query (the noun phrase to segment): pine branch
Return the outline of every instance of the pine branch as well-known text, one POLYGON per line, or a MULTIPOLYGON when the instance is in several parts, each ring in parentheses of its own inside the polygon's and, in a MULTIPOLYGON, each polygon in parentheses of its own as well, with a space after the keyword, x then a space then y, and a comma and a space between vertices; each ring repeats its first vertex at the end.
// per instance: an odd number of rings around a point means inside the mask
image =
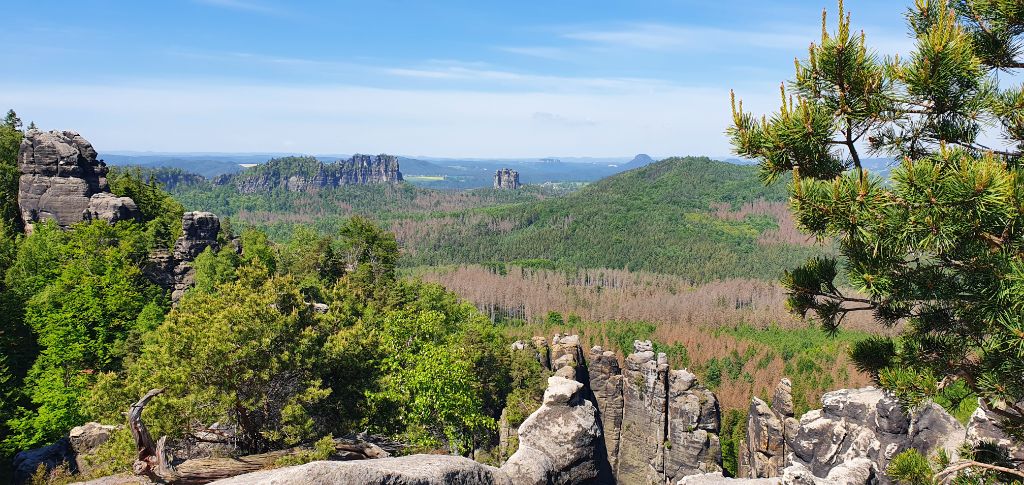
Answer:
POLYGON ((933 484, 945 483, 949 483, 949 479, 953 478, 954 474, 969 468, 980 468, 1010 474, 1024 478, 1024 472, 1018 470, 971 460, 959 462, 950 466, 936 474, 933 479, 933 484))

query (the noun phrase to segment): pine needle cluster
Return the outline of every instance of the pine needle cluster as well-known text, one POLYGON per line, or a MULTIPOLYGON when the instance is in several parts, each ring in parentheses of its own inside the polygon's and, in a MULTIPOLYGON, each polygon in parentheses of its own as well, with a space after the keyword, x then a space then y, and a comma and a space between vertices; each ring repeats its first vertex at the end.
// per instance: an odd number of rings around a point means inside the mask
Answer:
POLYGON ((1024 89, 1000 84, 999 73, 1024 68, 1024 3, 1013 0, 917 0, 906 16, 916 46, 908 57, 881 57, 869 48, 865 33, 852 31, 849 15, 840 1, 837 30, 830 32, 823 12, 821 38, 809 46, 807 58, 795 62, 795 79, 782 86, 779 111, 756 118, 733 97, 733 125, 727 130, 737 155, 757 159, 765 182, 790 175, 790 206, 801 228, 819 239, 838 241, 841 258, 816 258, 784 274, 790 309, 799 314, 815 313, 827 330, 835 331, 854 312, 871 312, 880 324, 904 329, 897 338, 871 338, 851 352, 858 366, 912 407, 954 386, 968 388, 1019 437, 1024 435, 1024 167, 1024 89), (888 180, 866 170, 863 161, 867 155, 893 158, 895 165, 888 180), (835 281, 843 275, 855 291, 843 290, 835 281))

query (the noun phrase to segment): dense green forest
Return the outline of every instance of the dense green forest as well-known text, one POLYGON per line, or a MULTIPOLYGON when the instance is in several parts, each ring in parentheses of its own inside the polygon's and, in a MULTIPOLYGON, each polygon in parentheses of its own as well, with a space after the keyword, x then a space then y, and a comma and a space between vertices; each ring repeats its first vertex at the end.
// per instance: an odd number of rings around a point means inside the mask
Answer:
MULTIPOLYGON (((171 191, 190 210, 208 210, 231 218, 234 223, 263 228, 273 239, 282 240, 298 225, 312 227, 324 233, 333 232, 352 213, 370 217, 396 233, 405 253, 403 266, 538 260, 543 264, 565 267, 614 268, 671 273, 702 281, 733 277, 777 278, 782 270, 823 251, 791 236, 765 237, 796 230, 784 226, 786 189, 780 184, 762 185, 755 168, 693 157, 665 160, 573 190, 574 186, 531 186, 511 192, 486 189, 457 192, 435 191, 407 184, 351 186, 305 194, 277 189, 255 194, 240 194, 231 186, 177 184, 171 191), (751 206, 768 204, 767 210, 749 210, 751 206)), ((311 160, 285 158, 274 163, 274 174, 307 170, 311 160)))
MULTIPOLYGON (((672 158, 598 181, 564 197, 529 203, 491 208, 440 218, 403 240, 410 241, 409 263, 424 265, 546 259, 562 266, 642 270, 682 275, 698 281, 744 276, 775 279, 784 268, 818 252, 814 248, 789 244, 761 244, 758 239, 766 232, 779 228, 779 221, 767 214, 748 214, 740 219, 717 217, 712 207, 720 203, 734 210, 756 201, 784 201, 786 189, 779 185, 762 186, 755 169, 704 158, 672 158)), ((401 228, 395 230, 402 237, 401 228)))

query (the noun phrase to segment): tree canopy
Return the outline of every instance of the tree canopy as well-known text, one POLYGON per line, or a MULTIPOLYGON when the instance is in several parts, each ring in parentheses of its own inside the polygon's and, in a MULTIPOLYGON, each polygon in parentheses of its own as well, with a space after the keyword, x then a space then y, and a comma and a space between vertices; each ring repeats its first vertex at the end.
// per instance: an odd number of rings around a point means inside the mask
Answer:
POLYGON ((917 0, 906 16, 916 44, 911 56, 881 58, 870 49, 866 34, 852 31, 849 15, 840 1, 837 30, 829 33, 824 13, 821 40, 811 44, 807 57, 797 61, 795 78, 782 88, 779 111, 757 118, 733 100, 734 123, 728 131, 737 154, 758 159, 762 176, 768 182, 789 174, 791 207, 802 229, 821 239, 837 239, 842 259, 816 258, 784 275, 791 308, 798 313, 815 312, 828 330, 836 329, 851 312, 870 311, 883 326, 901 325, 902 333, 897 339, 872 338, 861 343, 851 355, 884 386, 912 406, 958 386, 966 386, 1019 437, 1024 429, 1024 201, 1024 175, 1021 164, 1024 145, 1024 90, 998 82, 997 73, 1021 68, 1024 3, 988 0, 917 0), (866 170, 862 162, 867 153, 895 158, 896 165, 888 181, 866 170), (857 291, 842 290, 835 280, 843 274, 857 291))

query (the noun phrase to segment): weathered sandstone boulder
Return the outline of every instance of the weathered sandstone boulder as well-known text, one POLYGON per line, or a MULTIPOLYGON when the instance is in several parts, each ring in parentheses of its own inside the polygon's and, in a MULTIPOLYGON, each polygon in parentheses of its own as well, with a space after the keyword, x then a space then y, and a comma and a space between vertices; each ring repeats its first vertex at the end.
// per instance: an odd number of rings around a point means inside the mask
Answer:
POLYGON ((477 485, 514 485, 512 481, 499 470, 464 457, 444 455, 412 455, 402 457, 354 461, 319 461, 302 465, 252 473, 214 482, 218 485, 324 485, 347 484, 380 485, 443 485, 454 484, 477 485))
POLYGON ((721 449, 718 434, 720 427, 720 410, 716 396, 709 390, 699 385, 695 375, 686 370, 671 370, 668 377, 667 430, 667 448, 665 452, 664 478, 670 482, 685 476, 700 473, 721 471, 721 449))
POLYGON ((28 130, 19 147, 18 162, 20 172, 18 202, 23 221, 29 229, 33 223, 45 220, 53 220, 62 227, 67 227, 79 222, 98 219, 112 222, 139 218, 138 206, 129 198, 117 197, 110 193, 106 178, 108 170, 105 164, 97 159, 97 152, 85 138, 73 131, 50 131, 28 130))
POLYGON ((576 335, 566 335, 556 334, 552 340, 550 348, 550 360, 551 370, 555 371, 568 366, 575 369, 581 366, 584 361, 584 353, 580 342, 580 338, 576 335))
POLYGON ((792 442, 793 463, 805 466, 817 477, 827 477, 834 469, 857 459, 865 458, 871 461, 880 484, 892 483, 883 473, 891 459, 900 452, 913 448, 929 457, 942 448, 952 457, 956 457, 958 448, 966 436, 965 428, 937 404, 929 404, 909 414, 892 396, 878 388, 868 387, 859 389, 845 389, 827 393, 822 398, 822 409, 810 411, 801 417, 799 428, 792 442))
POLYGON ((791 445, 800 423, 794 417, 792 394, 792 383, 784 377, 777 386, 770 406, 762 400, 756 397, 752 398, 748 414, 747 434, 739 449, 739 476, 753 478, 779 477, 787 464, 787 456, 791 449, 791 445))
POLYGON ((873 462, 865 458, 858 458, 850 461, 831 470, 827 477, 818 477, 813 474, 804 466, 797 464, 785 468, 780 476, 768 478, 726 478, 720 473, 710 473, 685 477, 676 483, 680 485, 870 485, 876 482, 876 473, 873 462))
POLYGON ((518 431, 519 448, 500 469, 508 476, 512 483, 530 485, 586 483, 596 478, 599 472, 599 463, 604 457, 598 455, 598 442, 600 438, 600 427, 594 405, 584 398, 584 387, 582 383, 558 376, 549 377, 542 406, 523 422, 518 431))
POLYGON ((218 251, 219 247, 217 240, 220 230, 220 220, 215 214, 208 212, 185 212, 182 218, 182 234, 175 242, 173 254, 174 258, 180 261, 192 261, 209 246, 218 251))
POLYGON ((41 464, 49 471, 64 464, 71 473, 84 472, 86 463, 81 459, 82 455, 90 453, 106 442, 116 427, 90 422, 72 429, 67 436, 50 445, 35 449, 23 451, 15 455, 13 462, 13 483, 17 484, 28 483, 33 474, 41 464))

